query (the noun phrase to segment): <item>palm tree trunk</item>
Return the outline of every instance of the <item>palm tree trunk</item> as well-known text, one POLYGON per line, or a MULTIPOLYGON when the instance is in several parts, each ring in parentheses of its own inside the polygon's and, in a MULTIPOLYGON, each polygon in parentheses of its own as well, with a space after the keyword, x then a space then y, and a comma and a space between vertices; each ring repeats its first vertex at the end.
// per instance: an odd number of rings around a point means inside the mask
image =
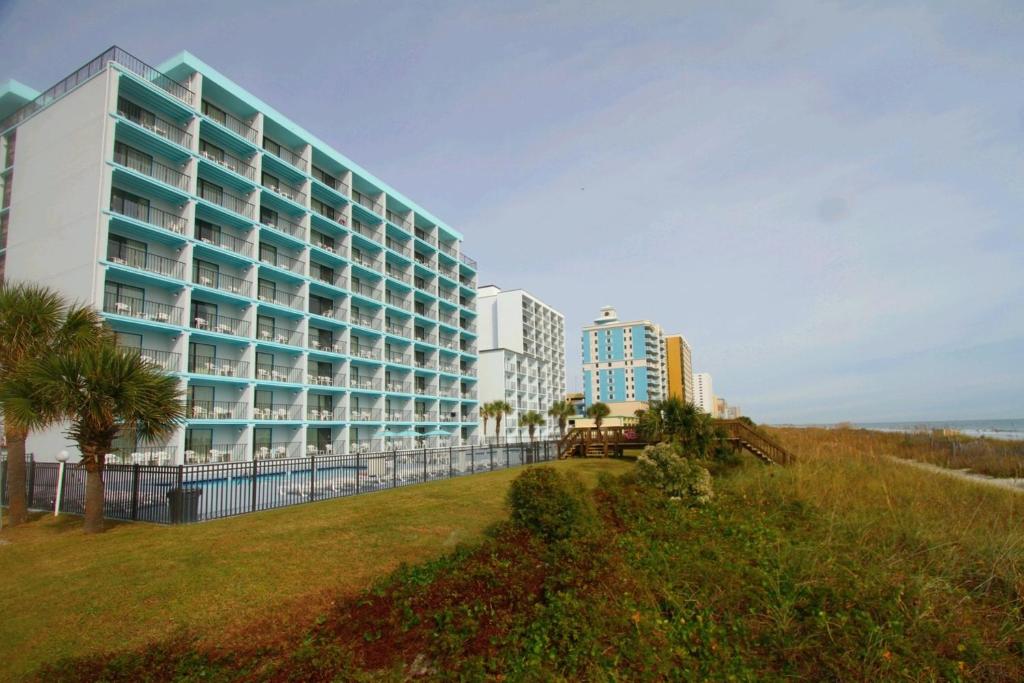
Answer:
POLYGON ((83 462, 87 471, 86 484, 84 523, 83 529, 87 533, 102 533, 104 529, 104 509, 105 499, 103 473, 104 463, 104 455, 91 454, 83 449, 83 462))
POLYGON ((501 439, 500 433, 501 429, 501 421, 502 421, 500 416, 495 418, 496 427, 495 428, 495 440, 497 445, 500 445, 501 439))
POLYGON ((7 473, 8 505, 9 525, 14 526, 27 522, 28 518, 26 487, 26 461, 25 457, 26 445, 26 433, 15 430, 9 423, 5 428, 8 454, 7 459, 7 473))

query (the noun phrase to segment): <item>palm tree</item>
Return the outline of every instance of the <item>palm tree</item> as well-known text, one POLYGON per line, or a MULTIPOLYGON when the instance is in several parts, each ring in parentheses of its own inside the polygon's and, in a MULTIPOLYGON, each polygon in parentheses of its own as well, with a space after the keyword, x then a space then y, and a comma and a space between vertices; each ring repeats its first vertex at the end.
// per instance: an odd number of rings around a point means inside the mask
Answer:
POLYGON ((560 434, 560 438, 564 439, 568 419, 576 415, 575 407, 569 401, 557 401, 552 405, 548 411, 548 415, 556 419, 560 434))
MULTIPOLYGON (((17 283, 0 284, 0 382, 12 379, 33 361, 41 359, 60 350, 74 349, 95 344, 108 338, 98 314, 90 308, 68 304, 57 292, 37 285, 17 283)), ((14 421, 7 419, 4 425, 8 454, 9 520, 12 526, 25 522, 27 518, 25 451, 29 430, 21 427, 14 421)), ((50 420, 37 422, 34 430, 49 427, 60 416, 50 412, 50 420)))
POLYGON ((638 429, 647 441, 669 441, 679 444, 687 454, 697 458, 707 458, 712 456, 723 440, 712 418, 701 410, 677 397, 671 397, 663 400, 651 402, 649 409, 639 416, 638 429))
POLYGON ((108 343, 51 355, 35 361, 9 381, 0 386, 0 399, 11 422, 24 429, 36 428, 58 414, 69 420, 65 435, 77 443, 87 473, 84 530, 89 534, 103 531, 104 484, 103 475, 106 454, 110 452, 113 441, 122 433, 130 433, 144 441, 155 442, 169 437, 185 415, 178 381, 138 355, 122 351, 108 343))
POLYGON ((513 408, 509 403, 503 400, 497 400, 490 403, 492 414, 496 424, 496 440, 500 445, 501 433, 501 424, 504 416, 513 413, 513 408))
POLYGON ((521 416, 519 425, 527 427, 530 441, 534 442, 537 427, 545 425, 545 417, 536 411, 530 410, 521 416))
POLYGON ((484 443, 486 446, 486 430, 488 421, 493 415, 491 403, 485 403, 480 408, 479 412, 483 425, 483 431, 484 443))
POLYGON ((608 405, 602 402, 597 402, 588 407, 586 415, 594 420, 594 425, 597 431, 598 438, 602 440, 603 445, 604 455, 607 456, 607 445, 604 441, 601 429, 603 419, 610 414, 610 409, 608 405))

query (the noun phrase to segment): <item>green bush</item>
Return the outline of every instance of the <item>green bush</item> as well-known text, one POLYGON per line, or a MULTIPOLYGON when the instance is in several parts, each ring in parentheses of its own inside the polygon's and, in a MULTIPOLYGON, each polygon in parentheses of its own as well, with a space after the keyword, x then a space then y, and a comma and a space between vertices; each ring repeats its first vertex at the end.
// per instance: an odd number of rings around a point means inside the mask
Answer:
POLYGON ((525 471, 512 482, 507 497, 513 523, 548 541, 559 540, 582 534, 594 526, 596 515, 588 493, 575 475, 562 475, 552 467, 537 467, 525 471))
POLYGON ((637 479, 641 484, 659 489, 671 498, 682 500, 694 505, 705 505, 710 501, 713 495, 710 472, 692 460, 681 456, 678 447, 671 444, 662 443, 657 445, 647 446, 637 460, 637 479))

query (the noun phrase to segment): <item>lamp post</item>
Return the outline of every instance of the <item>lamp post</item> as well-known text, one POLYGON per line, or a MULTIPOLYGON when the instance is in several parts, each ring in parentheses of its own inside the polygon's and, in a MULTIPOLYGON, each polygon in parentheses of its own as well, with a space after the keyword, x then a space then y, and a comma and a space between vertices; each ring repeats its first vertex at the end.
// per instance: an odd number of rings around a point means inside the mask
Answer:
POLYGON ((58 452, 57 459, 59 463, 59 467, 54 508, 54 517, 59 515, 66 463, 69 458, 69 453, 65 450, 58 452))

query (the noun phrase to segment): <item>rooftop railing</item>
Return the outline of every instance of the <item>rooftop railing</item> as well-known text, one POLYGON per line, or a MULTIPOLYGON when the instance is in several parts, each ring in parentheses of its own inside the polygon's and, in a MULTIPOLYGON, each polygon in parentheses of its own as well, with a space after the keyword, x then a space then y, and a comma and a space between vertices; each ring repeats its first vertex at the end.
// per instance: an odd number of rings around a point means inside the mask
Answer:
POLYGON ((121 49, 113 46, 48 89, 10 115, 0 123, 0 133, 17 125, 60 99, 104 70, 109 63, 115 63, 153 85, 165 91, 191 107, 194 101, 194 95, 191 90, 121 49))

